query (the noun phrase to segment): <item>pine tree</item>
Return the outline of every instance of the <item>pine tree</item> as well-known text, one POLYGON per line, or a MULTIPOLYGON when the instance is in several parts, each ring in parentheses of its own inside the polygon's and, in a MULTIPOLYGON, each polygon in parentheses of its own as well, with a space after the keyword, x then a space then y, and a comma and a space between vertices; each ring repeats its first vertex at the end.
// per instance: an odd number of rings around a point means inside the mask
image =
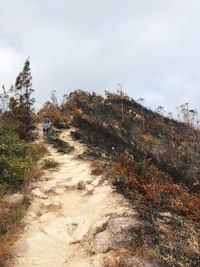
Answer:
POLYGON ((28 110, 26 111, 32 111, 32 107, 35 101, 35 99, 31 97, 31 95, 34 91, 34 89, 32 87, 32 77, 30 67, 30 62, 28 58, 25 62, 23 70, 17 77, 16 79, 14 91, 15 97, 19 104, 19 106, 24 107, 28 110))
POLYGON ((33 94, 34 90, 32 86, 32 78, 29 59, 28 58, 25 62, 22 72, 20 72, 16 79, 15 84, 11 89, 11 91, 13 95, 10 99, 9 104, 10 111, 12 114, 12 116, 15 120, 16 121, 20 123, 22 128, 27 132, 30 130, 30 127, 32 123, 32 119, 33 105, 35 101, 35 100, 32 96, 32 92, 33 94))

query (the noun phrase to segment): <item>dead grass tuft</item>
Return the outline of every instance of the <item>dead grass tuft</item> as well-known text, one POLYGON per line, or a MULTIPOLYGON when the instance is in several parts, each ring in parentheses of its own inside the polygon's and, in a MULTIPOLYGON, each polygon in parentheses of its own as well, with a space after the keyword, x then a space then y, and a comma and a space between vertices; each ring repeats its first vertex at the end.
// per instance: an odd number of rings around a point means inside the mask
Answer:
POLYGON ((45 159, 43 164, 43 168, 46 169, 50 169, 55 168, 59 166, 59 163, 56 161, 52 159, 45 159))
POLYGON ((24 177, 23 184, 21 190, 23 192, 24 196, 26 196, 30 194, 30 190, 29 186, 32 181, 37 180, 42 176, 43 172, 41 163, 38 163, 38 164, 34 166, 29 170, 26 173, 24 177))
POLYGON ((48 149, 46 145, 45 146, 44 142, 40 142, 35 144, 39 154, 44 155, 48 153, 48 149))
POLYGON ((104 169, 102 165, 99 161, 94 161, 91 165, 92 170, 91 171, 91 175, 99 176, 103 174, 104 173, 104 169))

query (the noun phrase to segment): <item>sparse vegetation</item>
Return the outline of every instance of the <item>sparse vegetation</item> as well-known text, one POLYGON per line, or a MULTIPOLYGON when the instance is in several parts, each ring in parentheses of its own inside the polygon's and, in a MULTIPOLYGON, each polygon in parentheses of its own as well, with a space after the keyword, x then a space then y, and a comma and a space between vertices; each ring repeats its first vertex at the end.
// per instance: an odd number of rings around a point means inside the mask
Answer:
POLYGON ((137 198, 141 207, 143 204, 145 209, 153 206, 161 209, 168 210, 182 214, 186 215, 190 220, 200 221, 200 196, 188 193, 181 184, 178 185, 174 183, 172 177, 162 172, 154 165, 149 162, 149 160, 144 159, 141 161, 135 161, 133 157, 126 151, 119 157, 118 161, 113 163, 113 168, 120 176, 116 179, 115 183, 119 191, 123 192, 127 196, 132 200, 136 201, 137 198))
POLYGON ((151 158, 153 163, 162 171, 167 173, 177 182, 183 182, 191 189, 196 189, 200 179, 199 173, 200 159, 199 153, 200 149, 199 144, 200 134, 198 130, 191 126, 191 123, 181 122, 164 117, 164 108, 162 107, 156 112, 147 109, 132 99, 125 95, 106 92, 106 97, 104 98, 95 94, 92 97, 92 102, 88 97, 87 92, 79 90, 72 93, 65 98, 61 106, 62 113, 71 115, 73 125, 86 132, 88 143, 93 143, 100 147, 109 148, 115 147, 115 151, 118 156, 126 149, 137 158, 145 157, 151 158), (121 98, 123 98, 123 121, 122 118, 122 103, 121 98))

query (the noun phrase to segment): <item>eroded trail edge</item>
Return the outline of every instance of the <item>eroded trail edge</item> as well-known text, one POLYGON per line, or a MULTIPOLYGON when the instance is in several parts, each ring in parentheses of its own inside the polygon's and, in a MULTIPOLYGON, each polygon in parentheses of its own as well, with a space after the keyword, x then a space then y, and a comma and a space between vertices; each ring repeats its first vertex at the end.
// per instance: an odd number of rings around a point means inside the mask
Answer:
POLYGON ((63 154, 59 153, 50 145, 48 146, 49 152, 48 159, 52 159, 58 162, 59 166, 57 169, 45 171, 42 177, 31 185, 31 193, 33 197, 32 203, 24 219, 25 227, 14 248, 14 264, 11 266, 20 267, 41 266, 39 267, 82 266, 150 266, 141 259, 133 258, 128 259, 126 254, 126 265, 123 265, 123 256, 127 252, 126 247, 132 243, 134 234, 143 229, 143 223, 139 221, 137 212, 132 209, 124 198, 113 190, 111 184, 105 180, 103 176, 95 176, 91 175, 90 162, 78 159, 78 155, 83 153, 87 148, 78 142, 71 139, 70 130, 66 130, 61 133, 61 138, 69 143, 74 149, 70 154, 63 154))

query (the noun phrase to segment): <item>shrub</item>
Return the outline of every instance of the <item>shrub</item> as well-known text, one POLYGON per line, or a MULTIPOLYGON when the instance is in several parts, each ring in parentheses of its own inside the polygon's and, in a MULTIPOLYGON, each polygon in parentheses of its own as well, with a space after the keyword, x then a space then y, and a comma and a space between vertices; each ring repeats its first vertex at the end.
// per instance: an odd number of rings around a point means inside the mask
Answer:
POLYGON ((67 123, 69 119, 69 117, 62 113, 59 107, 56 106, 50 102, 46 102, 42 108, 39 111, 37 115, 38 115, 38 121, 42 122, 45 117, 49 117, 52 122, 55 126, 61 123, 67 123))
POLYGON ((20 140, 18 134, 12 128, 7 125, 1 120, 0 123, 0 184, 14 185, 14 186, 22 184, 25 175, 28 170, 38 161, 41 156, 41 152, 39 152, 35 146, 26 143, 20 140))

